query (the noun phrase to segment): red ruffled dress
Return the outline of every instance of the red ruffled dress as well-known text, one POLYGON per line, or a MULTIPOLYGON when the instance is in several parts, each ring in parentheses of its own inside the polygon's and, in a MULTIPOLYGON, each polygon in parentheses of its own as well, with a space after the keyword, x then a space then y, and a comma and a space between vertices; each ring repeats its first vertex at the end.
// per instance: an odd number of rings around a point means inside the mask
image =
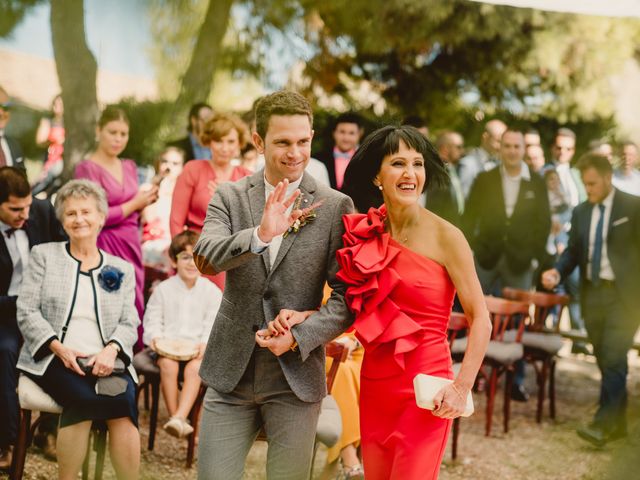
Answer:
POLYGON ((346 232, 343 237, 345 247, 337 252, 340 269, 337 276, 347 284, 346 302, 355 315, 354 330, 365 351, 361 374, 360 411, 363 463, 367 480, 384 479, 418 480, 437 479, 452 421, 435 417, 430 411, 417 408, 412 381, 418 372, 452 379, 451 359, 447 338, 447 328, 455 291, 454 286, 446 270, 442 265, 399 244, 385 230, 384 219, 387 211, 383 205, 379 210, 373 208, 366 214, 350 214, 343 217, 346 232))

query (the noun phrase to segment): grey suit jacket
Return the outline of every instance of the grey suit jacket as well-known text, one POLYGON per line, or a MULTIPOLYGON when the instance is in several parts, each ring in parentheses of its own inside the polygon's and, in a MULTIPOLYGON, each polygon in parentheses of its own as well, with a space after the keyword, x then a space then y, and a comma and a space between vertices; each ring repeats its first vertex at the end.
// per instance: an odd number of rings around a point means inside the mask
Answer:
POLYGON ((343 215, 352 212, 353 204, 349 197, 317 183, 309 174, 304 174, 300 186, 306 206, 324 199, 323 204, 316 210, 317 218, 283 240, 274 264, 271 269, 268 249, 260 255, 252 253, 250 247, 254 228, 260 224, 265 204, 264 169, 239 181, 220 185, 209 205, 202 233, 194 251, 199 269, 205 273, 228 271, 222 303, 211 332, 200 373, 206 384, 222 392, 230 392, 235 388, 246 369, 255 348, 255 331, 264 327, 284 308, 303 311, 317 309, 321 306, 324 283, 328 282, 333 292, 328 302, 301 324, 294 327, 292 332, 299 346, 299 352, 288 352, 278 357, 285 376, 294 394, 305 402, 319 402, 326 394, 324 345, 350 326, 353 319, 344 301, 345 286, 335 278, 338 268, 335 251, 342 247, 343 215))
MULTIPOLYGON (((73 308, 80 273, 80 263, 67 252, 67 242, 55 242, 33 246, 17 302, 17 322, 24 339, 17 366, 18 369, 37 375, 43 375, 53 358, 53 354, 45 350, 44 355, 41 349, 53 338, 63 339, 73 308)), ((137 377, 130 360, 133 355, 132 348, 137 339, 137 327, 140 322, 135 305, 135 274, 132 265, 119 258, 102 251, 102 264, 90 272, 97 301, 96 315, 104 344, 115 340, 123 350, 120 355, 128 366, 129 371, 135 381, 137 377), (106 265, 118 267, 124 274, 120 288, 110 292, 99 286, 98 275, 106 265)))

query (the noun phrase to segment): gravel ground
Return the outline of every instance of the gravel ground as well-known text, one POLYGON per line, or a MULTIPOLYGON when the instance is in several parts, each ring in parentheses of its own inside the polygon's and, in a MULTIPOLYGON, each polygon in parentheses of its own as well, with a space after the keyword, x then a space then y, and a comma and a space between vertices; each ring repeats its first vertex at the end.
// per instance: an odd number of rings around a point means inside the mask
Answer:
MULTIPOLYGON (((541 424, 536 424, 534 398, 525 404, 512 402, 512 414, 509 434, 502 433, 501 397, 496 404, 492 435, 488 438, 484 436, 484 395, 476 395, 477 414, 470 418, 462 420, 459 442, 459 458, 453 463, 448 450, 441 470, 440 480, 483 479, 514 479, 543 480, 561 478, 565 480, 628 479, 640 478, 639 440, 640 436, 640 359, 636 353, 630 354, 630 374, 628 383, 630 394, 630 440, 616 442, 601 449, 591 447, 576 436, 575 428, 590 419, 596 408, 599 388, 599 375, 592 357, 568 355, 565 348, 558 363, 557 380, 557 418, 555 422, 545 416, 541 424)), ((142 451, 142 479, 177 480, 196 479, 195 467, 187 470, 184 466, 186 455, 186 441, 178 441, 159 429, 154 452, 142 451)), ((28 455, 24 478, 28 480, 50 480, 56 477, 56 464, 45 460, 36 449, 31 449, 28 455)), ((256 442, 247 461, 245 478, 253 480, 263 479, 266 448, 265 442, 256 442)), ((148 412, 142 411, 140 417, 142 445, 146 446, 148 427, 148 412)), ((324 451, 320 449, 316 462, 316 473, 320 472, 325 458, 324 451)), ((535 392, 533 370, 528 370, 527 383, 530 391, 535 392)), ((111 466, 107 460, 105 480, 116 479, 111 466)), ((166 412, 161 411, 159 426, 166 418, 166 412)), ((0 474, 2 480, 9 477, 0 474)))

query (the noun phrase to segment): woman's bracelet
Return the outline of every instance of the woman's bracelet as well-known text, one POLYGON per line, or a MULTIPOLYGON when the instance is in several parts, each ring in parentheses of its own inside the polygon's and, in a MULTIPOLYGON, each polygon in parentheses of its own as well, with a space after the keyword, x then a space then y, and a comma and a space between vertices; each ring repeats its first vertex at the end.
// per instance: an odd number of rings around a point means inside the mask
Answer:
POLYGON ((453 382, 451 385, 454 390, 459 397, 463 400, 466 398, 464 396, 456 386, 453 382))

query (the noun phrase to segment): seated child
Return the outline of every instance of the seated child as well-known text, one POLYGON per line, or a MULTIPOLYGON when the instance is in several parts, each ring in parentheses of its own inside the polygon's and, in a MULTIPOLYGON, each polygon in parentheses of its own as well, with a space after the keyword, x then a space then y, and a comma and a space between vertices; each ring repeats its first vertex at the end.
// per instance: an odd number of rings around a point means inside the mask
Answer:
POLYGON ((163 338, 193 342, 198 347, 198 355, 192 360, 181 362, 159 355, 157 361, 161 377, 161 389, 170 418, 163 428, 170 434, 180 438, 188 435, 194 430, 186 419, 197 397, 201 382, 198 372, 212 326, 222 299, 222 293, 216 285, 201 276, 193 260, 193 250, 199 235, 191 231, 185 231, 173 237, 169 249, 169 255, 173 268, 177 271, 176 275, 165 280, 156 286, 148 302, 144 316, 144 330, 143 341, 155 352, 158 339, 163 338), (183 368, 183 381, 181 391, 178 383, 179 371, 183 368))

